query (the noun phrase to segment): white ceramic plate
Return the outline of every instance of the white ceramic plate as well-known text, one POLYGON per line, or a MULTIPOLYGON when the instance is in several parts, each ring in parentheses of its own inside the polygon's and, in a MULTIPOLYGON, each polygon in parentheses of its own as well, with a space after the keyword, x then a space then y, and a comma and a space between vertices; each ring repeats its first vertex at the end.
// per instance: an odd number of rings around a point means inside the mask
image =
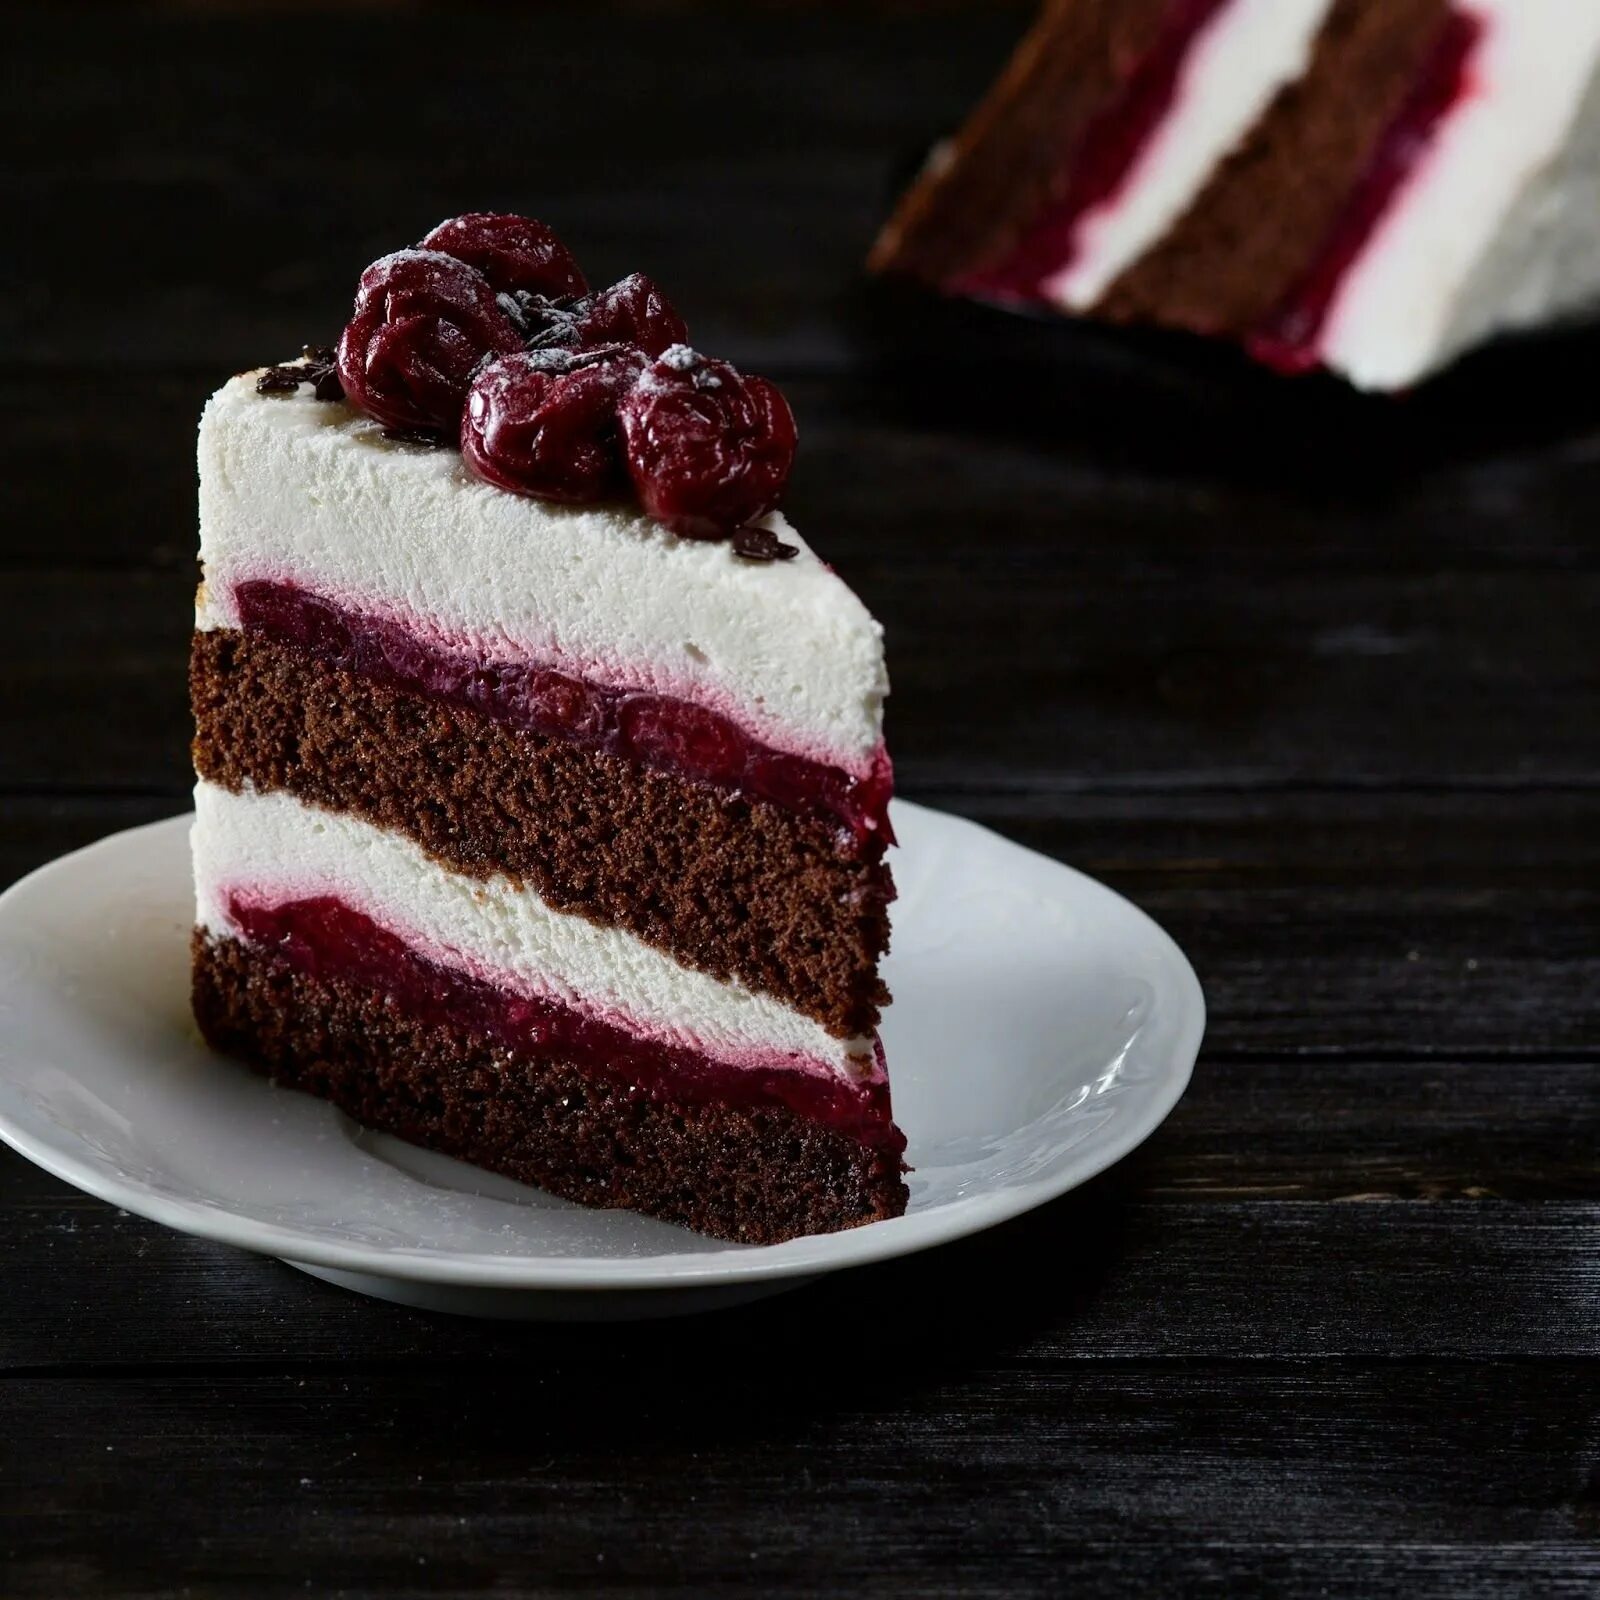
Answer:
POLYGON ((1035 1207, 1096 1175, 1147 1138, 1182 1095, 1201 1039, 1204 1011, 1200 987, 1181 951, 1150 919, 1097 882, 968 822, 905 803, 896 803, 898 901, 887 978, 896 997, 883 1028, 897 1117, 909 1140, 911 1203, 904 1218, 766 1247, 727 1245, 627 1212, 589 1210, 360 1128, 326 1103, 277 1087, 205 1049, 187 1013, 188 944, 192 910, 185 816, 118 834, 42 868, 0 897, 0 1138, 55 1175, 120 1207, 184 1231, 282 1258, 337 1283, 404 1303, 481 1315, 590 1318, 676 1314, 756 1298, 830 1271, 894 1257, 970 1234, 1035 1207))

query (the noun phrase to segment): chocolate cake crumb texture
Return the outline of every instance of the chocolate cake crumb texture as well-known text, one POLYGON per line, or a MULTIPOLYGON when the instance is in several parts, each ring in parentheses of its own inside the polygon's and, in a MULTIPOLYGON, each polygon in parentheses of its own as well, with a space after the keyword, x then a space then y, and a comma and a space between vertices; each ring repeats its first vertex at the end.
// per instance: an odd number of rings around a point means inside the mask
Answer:
POLYGON ((1171 0, 1050 0, 998 79, 943 152, 910 187, 876 243, 868 265, 876 272, 907 274, 941 288, 962 275, 991 267, 1005 258, 1070 181, 1072 159, 1095 115, 1157 36, 1171 0))

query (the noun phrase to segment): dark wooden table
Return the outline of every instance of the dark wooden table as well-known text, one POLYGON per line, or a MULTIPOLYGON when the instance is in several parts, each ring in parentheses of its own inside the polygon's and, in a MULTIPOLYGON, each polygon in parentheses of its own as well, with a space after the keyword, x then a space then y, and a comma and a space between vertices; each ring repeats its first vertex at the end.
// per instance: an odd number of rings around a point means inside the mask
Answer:
POLYGON ((1194 353, 1048 332, 1029 338, 860 296, 854 276, 895 173, 969 101, 1019 25, 1015 11, 556 10, 171 14, 45 6, 3 13, 0 431, 0 882, 106 832, 183 809, 187 785, 183 669, 194 566, 192 431, 202 397, 223 376, 335 331, 361 265, 451 211, 492 204, 555 221, 601 278, 641 266, 669 285, 703 345, 784 381, 805 434, 793 514, 886 621, 896 688, 890 726, 904 793, 969 815, 1100 876, 1156 915, 1188 949, 1208 991, 1211 1029, 1189 1096, 1145 1149, 1087 1188, 992 1235, 716 1318, 602 1329, 476 1325, 367 1303, 269 1262, 161 1230, 0 1157, 0 1595, 22 1597, 588 1593, 1593 1596, 1600 1581, 1596 1077, 1600 1050, 1600 420, 1592 339, 1492 358, 1407 403, 1359 407, 1322 385, 1269 391, 1194 353))

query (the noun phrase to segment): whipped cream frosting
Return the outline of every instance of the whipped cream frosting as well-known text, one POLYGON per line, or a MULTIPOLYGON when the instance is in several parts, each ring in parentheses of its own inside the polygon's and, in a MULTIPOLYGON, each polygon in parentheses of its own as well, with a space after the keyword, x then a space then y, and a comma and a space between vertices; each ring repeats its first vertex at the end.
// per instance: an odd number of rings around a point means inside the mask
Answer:
POLYGON ((634 1034, 703 1053, 731 1066, 780 1067, 866 1080, 879 1074, 872 1038, 836 1040, 820 1025, 773 998, 689 969, 630 934, 552 909, 535 892, 500 875, 478 880, 445 869, 409 840, 349 815, 313 807, 284 792, 232 791, 203 781, 196 786, 193 846, 198 926, 215 936, 239 936, 226 909, 233 895, 271 907, 321 895, 335 895, 429 959, 517 994, 552 1000, 602 1018, 634 1034))
POLYGON ((253 578, 293 582, 359 611, 391 616, 418 631, 501 660, 537 662, 619 689, 642 688, 703 704, 739 722, 764 744, 865 777, 882 745, 882 707, 888 688, 880 627, 855 595, 775 512, 760 523, 798 551, 791 561, 760 563, 740 558, 728 544, 681 539, 634 507, 562 507, 508 492, 472 477, 454 450, 390 442, 379 426, 342 402, 317 402, 308 384, 290 395, 258 395, 252 373, 232 379, 208 401, 199 432, 202 586, 195 625, 203 629, 238 625, 233 586, 253 578))

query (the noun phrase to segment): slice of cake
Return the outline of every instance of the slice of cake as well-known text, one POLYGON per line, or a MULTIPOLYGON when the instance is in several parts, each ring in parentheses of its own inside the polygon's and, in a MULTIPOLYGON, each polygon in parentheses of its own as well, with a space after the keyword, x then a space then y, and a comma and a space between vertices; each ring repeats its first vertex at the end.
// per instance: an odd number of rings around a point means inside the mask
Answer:
POLYGON ((794 454, 794 421, 776 388, 689 348, 682 322, 653 283, 637 276, 595 295, 549 230, 522 217, 463 217, 368 269, 339 348, 231 380, 206 405, 199 442, 202 581, 191 665, 196 765, 194 1011, 209 1042, 371 1126, 596 1206, 633 1208, 729 1239, 766 1242, 900 1214, 908 1196, 876 1024, 886 996, 877 971, 887 940, 890 769, 880 727, 887 685, 879 625, 775 510, 794 454))
POLYGON ((1160 324, 1236 341, 1280 371, 1327 367, 1366 389, 1408 387, 1480 339, 1592 309, 1600 294, 1600 5, 1562 0, 1053 0, 967 125, 932 157, 883 230, 870 261, 875 271, 909 274, 945 292, 1126 322, 1160 324))

